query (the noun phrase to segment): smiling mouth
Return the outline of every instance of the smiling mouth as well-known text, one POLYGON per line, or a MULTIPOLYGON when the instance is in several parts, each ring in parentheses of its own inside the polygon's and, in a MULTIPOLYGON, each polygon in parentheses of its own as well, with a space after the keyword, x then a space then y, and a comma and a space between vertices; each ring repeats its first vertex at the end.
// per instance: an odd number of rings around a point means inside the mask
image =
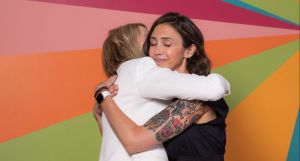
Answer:
POLYGON ((166 62, 166 59, 155 59, 153 60, 157 63, 155 64, 162 64, 166 62))

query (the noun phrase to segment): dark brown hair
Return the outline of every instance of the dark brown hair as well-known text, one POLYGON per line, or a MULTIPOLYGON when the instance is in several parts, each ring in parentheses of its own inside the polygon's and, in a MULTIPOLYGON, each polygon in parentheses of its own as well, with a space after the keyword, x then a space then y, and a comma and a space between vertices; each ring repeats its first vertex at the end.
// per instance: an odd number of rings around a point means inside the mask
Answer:
POLYGON ((208 75, 210 72, 211 66, 211 62, 207 56, 204 49, 204 39, 202 34, 198 27, 187 17, 178 13, 175 13, 171 12, 166 14, 165 14, 160 17, 155 21, 150 30, 145 41, 143 48, 145 55, 149 56, 150 40, 150 38, 154 30, 158 25, 163 24, 167 24, 174 28, 180 35, 183 41, 183 47, 186 48, 190 47, 193 43, 196 47, 196 50, 192 57, 188 59, 187 60, 187 69, 189 73, 191 73, 201 75, 208 75))

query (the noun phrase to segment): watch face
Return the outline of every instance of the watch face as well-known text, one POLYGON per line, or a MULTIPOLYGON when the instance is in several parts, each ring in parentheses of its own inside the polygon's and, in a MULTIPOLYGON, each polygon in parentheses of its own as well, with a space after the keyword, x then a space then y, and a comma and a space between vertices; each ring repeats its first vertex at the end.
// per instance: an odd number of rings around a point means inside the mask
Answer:
POLYGON ((99 93, 98 91, 98 93, 95 98, 96 98, 97 103, 100 104, 101 104, 101 103, 103 100, 103 96, 100 91, 99 93))

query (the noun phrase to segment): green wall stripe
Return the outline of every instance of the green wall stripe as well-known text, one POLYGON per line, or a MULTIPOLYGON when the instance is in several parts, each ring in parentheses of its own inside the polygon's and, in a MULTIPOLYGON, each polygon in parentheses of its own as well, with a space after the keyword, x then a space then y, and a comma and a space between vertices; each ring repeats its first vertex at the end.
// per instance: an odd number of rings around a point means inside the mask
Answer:
POLYGON ((97 161, 99 157, 99 152, 101 141, 99 132, 98 127, 91 113, 90 113, 62 122, 41 130, 32 133, 0 144, 0 160, 3 161, 97 161))
POLYGON ((244 99, 248 95, 253 91, 282 64, 291 56, 297 51, 299 50, 299 40, 294 41, 266 51, 256 55, 248 57, 239 61, 231 63, 216 69, 212 71, 223 75, 227 79, 228 79, 231 85, 231 90, 232 94, 225 98, 231 109, 232 109, 244 99))
POLYGON ((285 22, 293 24, 298 26, 299 24, 299 3, 297 4, 296 0, 292 1, 278 1, 274 2, 268 1, 255 1, 257 2, 246 0, 241 1, 233 0, 223 0, 223 1, 240 7, 249 10, 260 13, 261 14, 272 17, 285 22), (291 8, 291 11, 287 10, 291 8))
POLYGON ((241 0, 244 2, 248 4, 256 7, 266 11, 274 15, 279 16, 287 20, 299 25, 300 24, 299 15, 299 8, 300 6, 298 0, 293 0, 275 1, 269 1, 245 0, 241 0))

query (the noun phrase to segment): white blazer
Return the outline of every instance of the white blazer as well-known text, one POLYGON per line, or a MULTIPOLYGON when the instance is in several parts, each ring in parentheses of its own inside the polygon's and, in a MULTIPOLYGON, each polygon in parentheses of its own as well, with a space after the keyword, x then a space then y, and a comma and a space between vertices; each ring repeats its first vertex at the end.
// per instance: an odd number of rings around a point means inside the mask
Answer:
MULTIPOLYGON (((153 59, 149 57, 145 57, 127 61, 121 64, 117 71, 118 77, 116 82, 119 88, 118 95, 114 97, 116 103, 127 116, 139 125, 143 125, 148 120, 165 108, 171 99, 175 98, 192 100, 193 99, 208 101, 206 100, 217 100, 230 93, 230 85, 223 77, 217 74, 211 74, 206 77, 193 74, 185 74, 169 70, 171 69, 157 67, 153 59)), ((150 150, 132 155, 128 154, 109 124, 105 115, 103 113, 102 121, 103 131, 100 157, 100 161, 166 161, 168 160, 166 152, 162 144, 158 145, 154 148, 150 150)))

